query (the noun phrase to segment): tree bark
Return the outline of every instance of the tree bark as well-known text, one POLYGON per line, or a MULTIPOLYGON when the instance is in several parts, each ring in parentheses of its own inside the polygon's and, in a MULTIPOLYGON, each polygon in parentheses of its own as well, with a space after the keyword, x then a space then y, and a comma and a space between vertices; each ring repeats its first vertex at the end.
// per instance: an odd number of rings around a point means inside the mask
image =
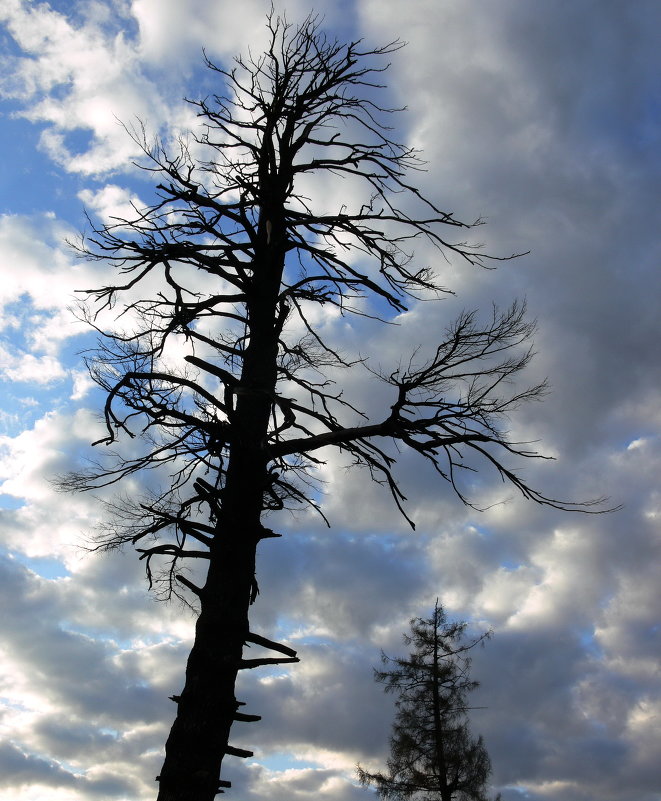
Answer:
POLYGON ((254 572, 256 539, 238 532, 215 550, 201 599, 201 611, 196 625, 195 642, 188 660, 185 685, 178 702, 178 712, 166 744, 166 756, 160 776, 159 801, 213 801, 218 790, 221 765, 227 748, 230 729, 238 706, 235 696, 235 684, 241 658, 244 638, 248 628, 248 607, 254 572))
MULTIPOLYGON (((265 447, 276 387, 279 326, 277 302, 284 263, 284 251, 273 238, 273 224, 260 224, 262 243, 253 262, 253 289, 246 302, 249 339, 245 350, 235 409, 230 410, 230 421, 235 432, 229 457, 220 513, 210 551, 210 562, 206 582, 200 593, 201 610, 196 626, 194 643, 187 665, 185 685, 178 702, 178 712, 166 744, 166 755, 159 779, 158 801, 213 801, 220 788, 219 780, 223 757, 228 751, 229 733, 239 705, 235 696, 236 677, 242 666, 243 647, 249 636, 249 608, 255 597, 256 587, 255 569, 257 545, 262 536, 263 495, 267 480, 267 459, 265 447)), ((282 219, 283 198, 276 209, 272 201, 261 208, 260 220, 282 219)))

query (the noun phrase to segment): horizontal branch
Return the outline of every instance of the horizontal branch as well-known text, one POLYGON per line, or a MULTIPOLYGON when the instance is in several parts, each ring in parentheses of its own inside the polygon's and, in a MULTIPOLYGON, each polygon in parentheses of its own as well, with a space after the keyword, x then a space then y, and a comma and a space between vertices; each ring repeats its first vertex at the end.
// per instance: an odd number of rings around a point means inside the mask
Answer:
POLYGON ((331 445, 341 445, 372 437, 393 435, 392 423, 389 419, 381 423, 335 430, 309 437, 284 440, 268 447, 269 455, 275 458, 293 454, 302 454, 331 445))
POLYGON ((185 361, 213 375, 221 380, 226 385, 232 387, 237 386, 239 382, 237 378, 228 371, 221 368, 200 358, 193 355, 186 355, 184 358, 185 361))
POLYGON ((266 638, 266 637, 250 632, 244 637, 245 642, 263 646, 263 647, 280 652, 290 657, 296 657, 297 653, 294 649, 266 638))
POLYGON ((209 551, 188 550, 169 543, 167 544, 158 545, 145 549, 137 547, 136 551, 141 554, 140 560, 156 555, 173 555, 182 558, 197 558, 210 559, 210 555, 209 551))
POLYGON ((249 714, 239 712, 235 712, 233 717, 235 721, 242 722, 258 722, 263 718, 259 715, 249 714))
POLYGON ((297 657, 288 658, 284 657, 282 658, 258 658, 254 659, 240 660, 239 665, 239 669, 252 669, 263 666, 297 663, 301 660, 297 657))
POLYGON ((242 758, 251 758, 254 754, 253 752, 245 749, 234 747, 228 744, 223 749, 226 754, 242 758))

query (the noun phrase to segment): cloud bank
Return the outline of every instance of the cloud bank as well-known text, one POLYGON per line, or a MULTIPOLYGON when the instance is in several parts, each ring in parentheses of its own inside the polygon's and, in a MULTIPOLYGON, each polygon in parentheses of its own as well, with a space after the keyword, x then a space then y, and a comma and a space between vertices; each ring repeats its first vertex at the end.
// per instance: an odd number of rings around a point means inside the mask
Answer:
MULTIPOLYGON (((381 651, 403 654, 400 636, 412 616, 427 614, 438 595, 450 615, 496 636, 473 660, 480 682, 472 728, 484 735, 502 801, 658 801, 660 600, 658 585, 660 521, 659 223, 659 6, 650 0, 627 4, 409 1, 354 1, 316 4, 332 31, 378 43, 401 37, 409 45, 394 57, 387 84, 394 104, 409 107, 397 120, 402 137, 423 151, 429 170, 416 178, 425 192, 459 217, 485 217, 480 233, 492 253, 532 252, 493 271, 466 270, 420 248, 417 260, 437 266, 457 297, 413 308, 389 329, 322 319, 339 340, 386 365, 417 347, 429 347, 455 312, 524 296, 538 326, 530 383, 549 376, 552 393, 511 420, 512 432, 556 459, 526 465, 528 482, 557 497, 582 499, 608 495, 624 509, 606 516, 563 515, 512 498, 494 475, 478 476, 471 490, 489 508, 481 514, 464 507, 418 463, 404 454, 399 475, 418 531, 411 533, 370 477, 347 471, 332 453, 324 470, 324 508, 334 528, 306 514, 272 520, 285 537, 263 545, 259 565, 261 595, 255 607, 255 629, 292 642, 303 660, 293 669, 246 677, 240 692, 262 722, 237 728, 236 745, 255 748, 256 760, 227 764, 237 798, 359 801, 370 793, 354 784, 355 762, 378 766, 384 761, 393 706, 371 679, 381 651)), ((78 263, 62 242, 81 226, 80 203, 102 220, 150 197, 149 178, 130 166, 138 151, 122 126, 141 119, 167 140, 196 123, 184 100, 214 91, 209 75, 200 70, 200 49, 219 61, 263 42, 266 2, 222 3, 139 0, 32 3, 9 0, 2 7, 6 124, 16 126, 35 157, 52 165, 53 191, 34 201, 34 213, 9 212, 0 217, 1 373, 6 400, 0 420, 2 622, 0 685, 0 786, 6 800, 152 799, 173 707, 166 697, 180 690, 194 620, 183 610, 154 604, 133 554, 88 554, 85 536, 102 513, 95 498, 58 496, 48 480, 78 462, 95 436, 97 400, 84 385, 77 351, 89 343, 70 311, 74 290, 99 284, 104 266, 78 263)), ((374 406, 388 403, 352 372, 346 388, 374 406)), ((285 8, 292 21, 308 13, 303 1, 285 8)))

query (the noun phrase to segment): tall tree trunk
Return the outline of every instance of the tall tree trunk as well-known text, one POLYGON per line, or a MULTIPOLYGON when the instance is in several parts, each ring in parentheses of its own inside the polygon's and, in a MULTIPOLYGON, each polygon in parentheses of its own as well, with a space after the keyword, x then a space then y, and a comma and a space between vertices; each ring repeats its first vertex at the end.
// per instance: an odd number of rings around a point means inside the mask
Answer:
MULTIPOLYGON (((211 552, 211 558, 206 582, 200 593, 201 612, 196 625, 194 645, 188 661, 185 685, 178 702, 178 713, 166 745, 166 757, 160 776, 159 801, 212 801, 219 788, 218 782, 223 755, 228 752, 228 736, 238 707, 234 688, 242 657, 243 646, 249 634, 248 610, 254 593, 256 548, 261 534, 260 520, 265 469, 254 461, 254 447, 245 441, 228 469, 227 482, 223 491, 224 503, 211 552)), ((257 439, 259 429, 253 417, 252 439, 257 439)))
POLYGON ((194 645, 188 660, 184 690, 179 698, 177 716, 166 744, 166 755, 159 779, 158 801, 212 801, 219 790, 219 777, 224 754, 250 756, 251 752, 228 747, 229 733, 239 705, 235 696, 236 677, 241 667, 243 647, 249 634, 249 608, 256 594, 255 566, 257 545, 263 534, 261 519, 267 471, 264 449, 276 386, 279 325, 277 314, 277 301, 285 255, 271 243, 271 223, 265 245, 252 267, 260 276, 255 293, 247 302, 249 339, 244 355, 240 386, 231 420, 234 432, 221 504, 206 582, 200 593, 201 611, 196 625, 194 645))
POLYGON ((248 632, 248 609, 254 572, 256 539, 238 531, 228 536, 214 551, 206 583, 201 595, 201 612, 196 625, 195 640, 187 665, 185 686, 178 702, 178 712, 166 745, 166 756, 160 776, 159 801, 213 801, 218 790, 221 762, 227 750, 229 733, 237 708, 234 689, 245 637, 248 632))

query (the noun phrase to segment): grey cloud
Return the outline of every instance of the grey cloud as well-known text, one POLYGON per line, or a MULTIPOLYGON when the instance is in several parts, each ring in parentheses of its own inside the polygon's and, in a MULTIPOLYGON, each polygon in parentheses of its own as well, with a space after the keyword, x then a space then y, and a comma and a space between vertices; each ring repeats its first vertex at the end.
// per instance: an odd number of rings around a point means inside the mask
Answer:
POLYGON ((97 759, 99 754, 107 753, 108 748, 113 746, 115 742, 115 736, 103 732, 83 719, 69 715, 65 720, 60 712, 54 715, 44 716, 35 726, 33 730, 36 742, 42 750, 51 753, 57 753, 63 760, 74 757, 78 759, 86 755, 93 755, 97 759))
POLYGON ((636 126, 641 122, 642 106, 651 103, 648 80, 655 12, 647 3, 647 14, 621 9, 612 15, 594 14, 586 7, 504 10, 479 3, 478 19, 470 34, 464 30, 463 13, 441 5, 422 32, 417 15, 410 16, 412 37, 418 44, 440 34, 450 45, 429 51, 430 59, 409 59, 400 73, 411 105, 420 96, 424 135, 423 145, 431 162, 430 180, 444 175, 454 203, 481 209, 492 221, 482 236, 504 248, 513 234, 515 247, 532 248, 532 255, 471 286, 462 286, 464 303, 478 290, 480 301, 521 291, 528 295, 532 313, 540 316, 540 369, 549 374, 554 390, 541 415, 569 458, 607 435, 595 408, 608 410, 636 390, 658 385, 659 373, 651 351, 658 336, 658 318, 650 317, 645 299, 655 281, 647 236, 642 232, 658 225, 655 197, 659 166, 647 147, 639 147, 636 126), (536 127, 539 144, 531 151, 526 146, 536 127), (461 55, 457 50, 473 38, 473 46, 461 55), (464 34, 452 46, 451 30, 464 34), (625 97, 639 109, 628 114, 625 97), (443 153, 449 146, 454 156, 448 162, 443 153), (619 46, 606 49, 604 43, 616 41, 619 46), (434 85, 432 71, 441 78, 434 85))
POLYGON ((289 748, 298 753, 310 748, 327 749, 356 755, 380 753, 386 744, 390 717, 389 704, 382 703, 382 693, 372 680, 372 666, 378 663, 378 653, 365 652, 357 647, 340 651, 334 642, 302 646, 299 653, 305 662, 301 669, 290 672, 288 676, 269 681, 245 681, 242 697, 249 708, 268 722, 268 726, 241 729, 236 731, 242 742, 264 748, 266 752, 282 750, 284 736, 289 748))
MULTIPOLYGON (((512 422, 514 432, 557 455, 557 462, 529 462, 524 469, 533 484, 560 498, 584 499, 607 493, 625 509, 604 517, 565 516, 513 500, 480 514, 462 507, 447 488, 405 452, 398 471, 419 531, 410 533, 385 493, 356 472, 344 474, 330 458, 325 505, 335 529, 306 514, 272 521, 286 536, 263 544, 258 568, 262 594, 253 608, 255 629, 298 646, 303 661, 286 675, 264 683, 265 672, 245 675, 241 696, 264 721, 237 730, 237 739, 264 754, 315 749, 344 761, 385 758, 393 703, 371 680, 380 649, 399 654, 406 622, 440 596, 453 617, 477 617, 476 628, 495 626, 495 638, 474 656, 474 673, 483 684, 475 699, 474 730, 484 734, 504 801, 658 801, 658 737, 649 723, 659 705, 658 665, 659 365, 658 192, 659 178, 655 34, 660 20, 658 4, 549 3, 526 6, 516 2, 458 4, 411 0, 403 17, 398 3, 361 3, 354 6, 364 32, 379 42, 401 35, 411 45, 395 58, 389 77, 392 89, 411 109, 400 121, 429 160, 430 172, 419 176, 428 193, 459 216, 486 215, 489 224, 476 234, 498 253, 532 249, 532 254, 486 274, 443 263, 420 243, 419 260, 437 265, 459 298, 414 308, 399 327, 377 332, 375 324, 335 325, 342 345, 376 353, 373 365, 387 367, 432 338, 459 309, 508 303, 513 295, 525 295, 540 324, 530 381, 550 376, 553 391, 543 404, 526 407, 512 422)), ((176 609, 154 605, 145 595, 138 561, 112 554, 77 568, 68 582, 41 582, 12 563, 2 565, 4 604, 14 612, 2 625, 22 669, 49 691, 58 711, 35 721, 30 750, 64 759, 77 751, 89 766, 119 760, 146 777, 132 796, 149 798, 172 708, 165 696, 180 689, 187 645, 176 638, 193 624, 176 609), (145 630, 154 643, 129 649, 145 630), (126 737, 103 734, 103 725, 130 732, 126 737), (179 633, 164 642, 168 624, 179 633)), ((283 773, 227 761, 238 796, 276 800, 325 795, 348 801, 369 797, 334 766, 283 773)), ((15 781, 72 782, 55 763, 7 750, 15 781)), ((388 392, 351 371, 340 379, 376 415, 388 408, 388 392)), ((475 499, 495 502, 510 494, 493 475, 474 478, 475 499)), ((122 794, 101 778, 78 788, 90 798, 122 794)), ((8 518, 30 535, 25 514, 8 518)), ((188 40, 178 55, 189 58, 188 40)))
POLYGON ((80 781, 80 791, 91 797, 96 797, 102 799, 136 797, 141 788, 139 783, 116 775, 110 775, 92 779, 88 779, 80 781))
POLYGON ((419 545, 413 534, 402 537, 348 536, 340 530, 324 530, 313 536, 303 534, 289 535, 269 546, 269 558, 260 559, 258 566, 260 582, 265 600, 255 605, 256 621, 263 615, 279 615, 290 624, 305 627, 310 625, 332 632, 334 637, 350 639, 359 635, 368 635, 372 628, 390 620, 393 615, 409 608, 413 600, 430 580, 419 545))
POLYGON ((267 799, 267 801, 285 801, 292 799, 303 801, 328 797, 336 801, 365 801, 373 795, 348 781, 341 771, 332 769, 306 768, 287 770, 276 782, 270 772, 254 765, 248 770, 237 772, 237 778, 233 782, 233 791, 252 801, 254 799, 267 799))
POLYGON ((62 607, 48 582, 40 580, 26 571, 4 561, 0 566, 0 582, 3 608, 16 610, 13 614, 5 619, 3 626, 3 638, 11 653, 12 659, 26 670, 45 697, 64 704, 72 714, 100 716, 108 721, 119 720, 123 723, 140 720, 152 720, 156 717, 157 694, 114 664, 115 648, 111 642, 96 639, 66 628, 66 609, 62 607), (17 606, 15 602, 19 597, 22 602, 17 606))
POLYGON ((69 772, 63 769, 56 763, 38 756, 27 754, 11 743, 0 743, 0 785, 6 788, 38 783, 53 787, 71 787, 75 782, 75 777, 69 772))
POLYGON ((126 797, 137 789, 136 783, 117 776, 108 776, 89 780, 65 770, 55 762, 30 753, 26 753, 11 743, 0 743, 0 786, 9 790, 19 788, 42 786, 53 788, 68 788, 83 793, 89 797, 111 798, 116 797, 126 797))

